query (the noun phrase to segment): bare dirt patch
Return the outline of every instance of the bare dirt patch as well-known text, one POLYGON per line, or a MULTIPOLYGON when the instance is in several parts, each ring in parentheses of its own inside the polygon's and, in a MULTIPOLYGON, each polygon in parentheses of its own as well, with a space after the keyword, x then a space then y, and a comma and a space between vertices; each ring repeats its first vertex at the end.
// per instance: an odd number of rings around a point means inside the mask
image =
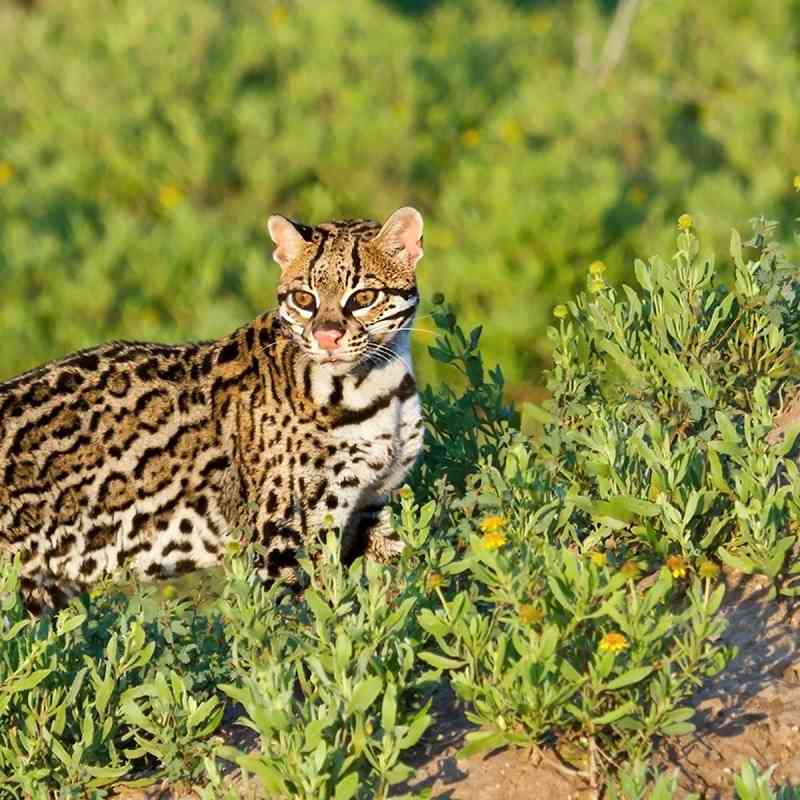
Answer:
MULTIPOLYGON (((732 797, 732 775, 750 757, 763 768, 776 764, 774 776, 777 784, 800 785, 800 605, 766 600, 768 586, 762 579, 728 574, 728 593, 722 611, 730 623, 723 639, 739 649, 738 656, 725 671, 699 690, 694 700, 696 733, 666 741, 656 750, 655 764, 667 771, 678 770, 680 787, 710 800, 732 797)), ((435 704, 436 721, 410 762, 417 767, 417 775, 404 789, 414 791, 430 787, 432 800, 521 800, 525 798, 543 798, 547 800, 576 800, 595 796, 585 781, 568 774, 555 758, 533 762, 527 750, 509 749, 460 761, 455 758, 467 732, 473 728, 450 693, 444 691, 435 704)))
POLYGON ((730 622, 724 640, 739 647, 739 656, 725 671, 699 690, 695 699, 697 732, 668 743, 663 749, 663 764, 680 769, 680 784, 711 798, 729 797, 730 777, 743 761, 752 758, 763 767, 777 765, 774 776, 778 784, 800 785, 800 605, 766 600, 769 585, 761 578, 746 580, 737 575, 729 579, 729 594, 722 611, 730 622))

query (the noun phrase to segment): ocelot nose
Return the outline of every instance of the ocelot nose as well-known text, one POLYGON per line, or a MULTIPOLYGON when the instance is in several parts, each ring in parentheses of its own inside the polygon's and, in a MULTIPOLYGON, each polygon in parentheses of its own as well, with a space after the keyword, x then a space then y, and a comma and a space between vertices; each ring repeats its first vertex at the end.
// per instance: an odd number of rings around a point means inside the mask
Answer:
POLYGON ((329 351, 335 350, 344 332, 336 328, 324 328, 314 331, 315 338, 322 349, 329 351))

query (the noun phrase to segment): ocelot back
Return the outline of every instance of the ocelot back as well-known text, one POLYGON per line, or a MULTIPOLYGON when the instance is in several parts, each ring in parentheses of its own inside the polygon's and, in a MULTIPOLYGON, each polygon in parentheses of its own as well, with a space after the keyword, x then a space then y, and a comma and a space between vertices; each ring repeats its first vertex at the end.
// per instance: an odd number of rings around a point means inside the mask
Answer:
POLYGON ((325 527, 339 529, 344 559, 362 554, 383 560, 400 548, 391 538, 386 495, 403 481, 421 450, 423 427, 408 346, 410 324, 418 302, 414 267, 421 256, 422 219, 416 209, 402 208, 382 226, 369 220, 330 222, 311 227, 274 215, 267 224, 281 270, 277 308, 219 341, 174 346, 117 342, 83 351, 0 384, 0 553, 21 555, 24 589, 30 606, 62 605, 69 596, 126 564, 145 577, 164 577, 215 564, 231 538, 259 541, 269 552, 258 566, 264 579, 295 578, 296 550, 325 527))

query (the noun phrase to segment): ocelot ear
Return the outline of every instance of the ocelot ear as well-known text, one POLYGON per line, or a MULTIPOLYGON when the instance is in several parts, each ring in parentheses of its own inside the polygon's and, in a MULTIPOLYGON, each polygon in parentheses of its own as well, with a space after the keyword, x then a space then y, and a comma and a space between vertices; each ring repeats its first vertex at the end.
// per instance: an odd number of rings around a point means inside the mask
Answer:
POLYGON ((394 261, 398 261, 409 267, 413 268, 422 256, 423 218, 417 210, 411 207, 403 207, 393 213, 384 224, 372 243, 376 247, 394 261))
POLYGON ((276 246, 273 252, 273 258, 283 269, 300 255, 306 243, 311 240, 312 229, 302 224, 289 219, 281 215, 273 215, 268 218, 267 229, 270 237, 276 246))

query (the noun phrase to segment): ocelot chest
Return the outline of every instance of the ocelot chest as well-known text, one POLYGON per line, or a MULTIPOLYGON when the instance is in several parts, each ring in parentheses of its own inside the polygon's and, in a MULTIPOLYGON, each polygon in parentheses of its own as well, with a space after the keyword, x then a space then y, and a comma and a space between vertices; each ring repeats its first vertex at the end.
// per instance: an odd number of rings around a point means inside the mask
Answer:
POLYGON ((375 369, 366 378, 348 377, 341 380, 321 378, 314 387, 315 399, 329 410, 329 419, 322 441, 326 456, 323 471, 327 483, 326 494, 318 506, 308 509, 319 525, 326 516, 331 516, 336 526, 345 530, 352 525, 352 516, 362 509, 384 505, 389 493, 403 482, 417 459, 422 446, 423 426, 420 402, 413 377, 400 362, 396 361, 380 369, 375 369), (336 498, 329 496, 331 488, 336 498))

